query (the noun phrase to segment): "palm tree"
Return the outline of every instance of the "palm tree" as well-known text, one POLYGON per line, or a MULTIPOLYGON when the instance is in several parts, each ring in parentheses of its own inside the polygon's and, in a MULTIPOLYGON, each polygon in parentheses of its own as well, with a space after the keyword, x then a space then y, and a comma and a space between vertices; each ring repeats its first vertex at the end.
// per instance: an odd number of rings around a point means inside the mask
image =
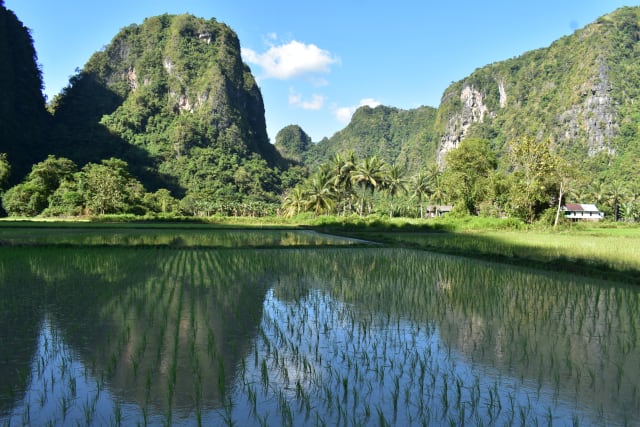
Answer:
POLYGON ((332 182, 337 194, 339 202, 341 202, 343 206, 343 214, 347 214, 347 210, 351 211, 351 203, 353 190, 352 185, 351 175, 356 166, 355 156, 352 150, 344 157, 337 153, 331 160, 331 167, 334 177, 332 182))
POLYGON ((383 182, 383 186, 384 190, 390 199, 389 217, 393 219, 393 201, 396 195, 407 192, 407 181, 404 174, 404 170, 395 163, 386 169, 386 176, 383 182))
POLYGON ((429 198, 431 194, 431 181, 429 176, 425 171, 421 171, 413 178, 413 193, 412 197, 417 197, 419 205, 420 211, 420 218, 424 218, 423 211, 423 203, 422 205, 423 198, 429 198))
POLYGON ((306 208, 312 210, 317 215, 324 213, 328 213, 332 211, 335 203, 332 181, 327 175, 325 170, 321 169, 311 177, 307 184, 306 195, 307 197, 306 208))
POLYGON ((589 186, 588 192, 591 200, 597 205, 601 206, 606 202, 607 196, 607 185, 603 182, 597 182, 589 186))
POLYGON ((442 205, 447 198, 447 194, 445 186, 444 181, 440 175, 432 183, 432 191, 431 198, 436 205, 442 205))
POLYGON ((305 210, 307 203, 306 196, 305 192, 301 186, 296 186, 288 192, 284 199, 283 204, 284 212, 285 216, 290 217, 294 216, 305 210))
POLYGON ((623 183, 614 179, 606 188, 606 193, 605 198, 611 203, 613 210, 614 216, 614 220, 617 221, 619 220, 619 212, 620 204, 622 204, 627 196, 627 189, 623 183))
POLYGON ((581 203, 589 199, 589 197, 590 193, 588 189, 584 187, 577 187, 570 190, 569 191, 567 197, 570 201, 577 203, 581 203))
MULTIPOLYGON (((352 182, 360 187, 362 193, 361 193, 360 216, 364 215, 363 214, 366 196, 366 193, 369 192, 372 200, 375 189, 379 189, 383 182, 385 174, 385 163, 376 156, 372 156, 364 159, 357 164, 351 175, 352 182)), ((368 212, 370 213, 372 209, 371 202, 368 203, 368 212)))

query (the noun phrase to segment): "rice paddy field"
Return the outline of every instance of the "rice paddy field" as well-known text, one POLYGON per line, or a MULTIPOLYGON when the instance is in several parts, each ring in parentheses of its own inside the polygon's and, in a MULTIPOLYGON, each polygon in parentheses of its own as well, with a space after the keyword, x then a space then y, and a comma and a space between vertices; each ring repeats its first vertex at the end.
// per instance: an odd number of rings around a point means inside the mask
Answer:
POLYGON ((564 271, 574 271, 640 285, 640 228, 598 228, 575 231, 555 232, 529 230, 525 231, 511 230, 467 230, 455 233, 445 232, 408 232, 380 231, 369 233, 349 233, 355 236, 362 236, 387 243, 404 245, 433 251, 471 256, 517 264, 530 264, 538 267, 564 271))
POLYGON ((44 228, 0 228, 0 396, 0 426, 31 425, 112 425, 343 426, 540 425, 626 426, 640 424, 640 287, 411 249, 389 247, 309 232, 288 230, 152 229, 148 228, 63 230, 44 228))

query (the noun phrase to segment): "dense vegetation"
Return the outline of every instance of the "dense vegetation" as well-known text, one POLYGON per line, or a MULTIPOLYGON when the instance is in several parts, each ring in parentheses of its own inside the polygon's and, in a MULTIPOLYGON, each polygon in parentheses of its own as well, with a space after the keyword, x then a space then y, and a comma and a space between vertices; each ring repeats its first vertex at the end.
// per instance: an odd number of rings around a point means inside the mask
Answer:
POLYGON ((424 217, 436 215, 447 205, 459 213, 558 223, 561 202, 596 203, 612 220, 640 220, 640 111, 633 101, 640 90, 640 8, 623 8, 545 48, 481 68, 445 90, 440 108, 422 107, 407 111, 385 106, 358 108, 347 128, 315 144, 297 124, 280 130, 273 145, 268 142, 261 93, 248 67, 241 62, 238 38, 227 25, 186 15, 153 17, 121 30, 107 47, 94 54, 63 91, 44 108, 41 79, 28 30, 2 5, 0 54, 2 61, 0 84, 6 95, 1 101, 0 180, 4 210, 11 215, 96 215, 110 213, 190 215, 295 215, 305 212, 320 214, 424 217), (90 180, 103 175, 101 183, 90 180))
POLYGON ((146 19, 142 25, 132 25, 123 29, 104 50, 96 53, 51 106, 55 123, 54 133, 59 153, 81 164, 118 156, 136 167, 132 172, 150 189, 167 188, 179 197, 187 196, 196 200, 211 203, 215 201, 274 200, 279 188, 279 176, 275 168, 285 165, 268 140, 261 94, 247 66, 241 62, 239 42, 234 32, 224 24, 187 15, 165 15, 146 19))
MULTIPOLYGON (((339 212, 344 189, 333 189, 333 201, 318 211, 317 196, 318 183, 331 167, 336 154, 344 157, 353 152, 358 160, 375 157, 388 165, 400 166, 409 186, 393 196, 399 215, 415 215, 424 200, 430 205, 455 204, 458 211, 478 214, 515 216, 530 222, 539 219, 554 223, 559 202, 595 203, 613 219, 635 221, 640 217, 640 110, 633 100, 640 89, 640 8, 622 8, 548 47, 525 53, 521 56, 479 68, 467 78, 453 84, 444 92, 440 107, 432 112, 426 107, 405 112, 382 106, 374 109, 364 107, 357 111, 347 128, 313 146, 305 156, 309 165, 322 165, 304 187, 289 193, 286 206, 305 193, 307 202, 297 205, 316 212, 339 212), (399 120, 419 113, 423 114, 421 120, 399 120), (425 177, 429 177, 428 191, 423 192, 425 177), (424 126, 422 133, 416 131, 418 122, 424 126), (402 154, 412 152, 410 158, 402 154)), ((390 201, 380 190, 378 200, 379 213, 387 212, 390 201)), ((372 193, 385 187, 384 178, 372 193)), ((326 187, 334 185, 329 177, 326 187)))
POLYGON ((423 166, 435 160, 437 141, 434 126, 437 109, 425 106, 415 109, 405 110, 384 106, 372 108, 365 106, 359 108, 355 113, 346 128, 338 132, 330 138, 326 138, 316 144, 310 146, 308 152, 302 155, 306 164, 313 168, 330 159, 337 154, 353 151, 356 157, 362 158, 376 156, 388 163, 393 163, 397 164, 409 173, 415 173, 423 166))
POLYGON ((607 15, 569 36, 563 37, 548 47, 528 52, 518 57, 488 65, 478 69, 468 77, 451 85, 444 93, 436 124, 439 133, 450 138, 478 137, 488 139, 499 155, 506 154, 509 142, 527 136, 534 136, 538 141, 549 139, 567 161, 581 164, 581 169, 600 182, 616 180, 630 182, 637 177, 638 163, 640 156, 640 109, 634 100, 640 93, 640 43, 640 8, 625 7, 607 15), (477 96, 465 105, 461 96, 464 90, 471 91, 477 96), (462 130, 461 120, 470 119, 466 130, 462 130))
MULTIPOLYGON (((50 199, 56 190, 35 188, 29 171, 51 155, 58 161, 70 161, 80 169, 119 160, 130 175, 143 187, 154 193, 161 190, 169 192, 171 197, 182 199, 185 213, 204 215, 215 213, 254 213, 257 205, 264 205, 262 214, 272 212, 277 203, 283 180, 286 186, 289 162, 283 159, 268 140, 261 93, 249 69, 241 60, 239 43, 234 32, 224 24, 187 15, 165 15, 146 19, 143 24, 127 26, 102 50, 94 54, 83 68, 72 77, 67 87, 49 103, 47 113, 41 91, 41 80, 28 30, 2 5, 2 39, 0 51, 4 68, 0 74, 3 92, 1 153, 7 154, 0 159, 2 175, 3 188, 21 184, 6 194, 5 209, 12 215, 99 213, 104 209, 86 206, 61 209, 50 199)), ((118 205, 117 212, 141 212, 136 200, 131 206, 118 205)), ((60 192, 76 190, 64 176, 60 192)))
POLYGON ((33 164, 42 159, 47 149, 45 137, 48 124, 48 115, 45 108, 45 102, 42 92, 42 79, 30 32, 18 19, 12 11, 6 9, 0 0, 0 153, 4 153, 6 157, 0 156, 0 192, 4 185, 15 185, 30 169, 33 164), (7 174, 5 168, 10 161, 12 174, 7 174))
POLYGON ((467 138, 446 155, 446 166, 443 170, 435 163, 411 176, 395 164, 388 163, 376 156, 357 158, 352 151, 346 155, 337 154, 328 162, 324 163, 305 181, 287 192, 283 204, 284 214, 292 216, 308 211, 318 214, 361 215, 375 213, 390 216, 422 217, 437 215, 445 203, 454 205, 454 212, 498 217, 509 216, 532 222, 538 219, 553 225, 562 220, 559 201, 594 202, 615 220, 640 221, 640 179, 629 183, 614 181, 608 183, 594 182, 589 185, 589 177, 555 151, 549 141, 538 142, 532 137, 510 142, 508 155, 501 159, 501 170, 495 153, 487 139, 467 138))

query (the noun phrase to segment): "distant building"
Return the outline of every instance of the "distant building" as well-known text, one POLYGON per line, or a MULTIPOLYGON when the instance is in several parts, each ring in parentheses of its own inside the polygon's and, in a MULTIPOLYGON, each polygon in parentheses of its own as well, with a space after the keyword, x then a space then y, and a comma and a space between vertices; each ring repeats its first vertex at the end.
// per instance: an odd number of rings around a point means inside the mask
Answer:
POLYGON ((454 206, 438 205, 436 206, 427 206, 426 209, 427 216, 432 218, 434 217, 438 217, 451 212, 454 206))
POLYGON ((604 218, 604 213, 597 208, 595 204, 565 204, 562 208, 565 218, 569 219, 573 221, 598 221, 604 218))

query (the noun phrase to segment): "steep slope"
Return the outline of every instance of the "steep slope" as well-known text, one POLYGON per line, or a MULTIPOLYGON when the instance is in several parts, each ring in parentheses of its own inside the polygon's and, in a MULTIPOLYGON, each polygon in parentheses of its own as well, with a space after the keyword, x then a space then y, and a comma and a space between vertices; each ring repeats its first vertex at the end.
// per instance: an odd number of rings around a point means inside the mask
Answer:
POLYGON ((492 140, 496 149, 500 150, 506 142, 527 135, 551 139, 576 159, 597 159, 610 154, 619 160, 638 153, 638 127, 640 121, 640 106, 635 102, 640 92, 640 8, 622 8, 555 42, 549 47, 525 53, 521 56, 479 68, 467 78, 453 84, 444 91, 435 128, 441 136, 438 152, 440 160, 464 138, 475 136, 492 140))
POLYGON ((433 131, 436 114, 436 108, 422 106, 416 109, 406 110, 385 106, 380 106, 373 108, 365 106, 359 108, 355 113, 346 128, 312 146, 306 157, 307 163, 311 165, 325 162, 338 153, 353 151, 357 158, 369 157, 375 155, 391 164, 397 164, 411 172, 415 172, 427 162, 435 158, 437 138, 433 131))
POLYGON ((206 20, 187 15, 163 15, 146 19, 141 25, 132 25, 121 30, 103 50, 95 53, 53 104, 57 152, 81 164, 110 156, 122 157, 134 167, 134 171, 149 188, 169 187, 177 193, 206 191, 209 197, 233 197, 234 193, 247 194, 246 179, 263 184, 261 191, 273 192, 273 179, 265 180, 255 174, 241 177, 242 185, 233 174, 241 169, 273 173, 270 168, 281 164, 282 160, 268 139, 261 93, 249 69, 241 60, 239 42, 235 33, 227 26, 212 19, 206 20))
POLYGON ((43 159, 46 155, 41 145, 47 130, 49 116, 45 108, 45 102, 42 93, 42 80, 30 32, 16 16, 13 12, 5 8, 4 4, 0 0, 0 153, 7 153, 12 171, 8 184, 16 184, 29 172, 33 163, 43 159))
POLYGON ((358 157, 377 155, 386 161, 407 167, 411 173, 435 160, 442 164, 445 155, 465 138, 476 137, 488 139, 499 155, 504 153, 505 144, 526 135, 541 139, 549 138, 570 158, 577 161, 592 173, 619 179, 631 179, 640 166, 640 78, 640 7, 626 7, 600 18, 595 22, 555 42, 551 46, 524 53, 520 56, 479 68, 463 80, 454 83, 445 90, 437 110, 427 107, 405 110, 382 106, 376 108, 362 107, 354 115, 346 128, 312 146, 303 158, 311 166, 327 161, 333 154, 353 150, 358 157))
POLYGON ((285 158, 297 163, 301 163, 306 153, 312 146, 312 141, 310 136, 298 125, 289 125, 279 131, 276 136, 275 147, 280 153, 285 158))

